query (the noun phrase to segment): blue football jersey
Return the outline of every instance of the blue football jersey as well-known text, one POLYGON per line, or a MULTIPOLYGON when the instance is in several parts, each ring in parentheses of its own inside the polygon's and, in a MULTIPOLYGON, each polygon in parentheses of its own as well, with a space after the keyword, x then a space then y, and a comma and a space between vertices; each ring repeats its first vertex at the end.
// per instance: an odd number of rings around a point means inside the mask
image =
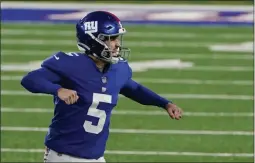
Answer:
POLYGON ((109 67, 108 71, 104 73, 100 72, 91 58, 86 55, 79 53, 69 53, 59 52, 43 61, 41 66, 49 69, 62 77, 60 84, 63 88, 71 89, 77 91, 79 98, 77 102, 71 105, 66 104, 55 95, 54 100, 55 107, 54 116, 50 125, 49 130, 45 138, 45 145, 49 148, 58 152, 78 157, 90 159, 97 159, 103 156, 106 146, 106 142, 108 138, 111 113, 117 103, 120 90, 124 85, 132 76, 132 72, 127 62, 120 62, 109 67))

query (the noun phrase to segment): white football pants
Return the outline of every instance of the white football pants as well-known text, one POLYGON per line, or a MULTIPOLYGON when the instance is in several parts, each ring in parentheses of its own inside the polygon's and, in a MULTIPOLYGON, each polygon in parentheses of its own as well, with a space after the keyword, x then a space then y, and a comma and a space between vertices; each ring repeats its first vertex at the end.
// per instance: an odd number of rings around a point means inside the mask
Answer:
POLYGON ((101 157, 98 159, 87 159, 75 157, 63 154, 60 154, 50 149, 46 149, 44 156, 44 163, 55 162, 60 162, 58 163, 65 162, 92 162, 90 163, 95 162, 99 162, 104 163, 106 162, 104 158, 105 157, 101 157))

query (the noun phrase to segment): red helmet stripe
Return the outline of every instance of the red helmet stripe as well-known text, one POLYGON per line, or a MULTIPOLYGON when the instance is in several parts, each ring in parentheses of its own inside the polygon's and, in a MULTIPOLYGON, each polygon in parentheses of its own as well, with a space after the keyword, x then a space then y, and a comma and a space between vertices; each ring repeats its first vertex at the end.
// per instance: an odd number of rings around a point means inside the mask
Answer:
POLYGON ((103 11, 109 14, 115 18, 117 20, 115 21, 120 21, 118 17, 112 13, 105 11, 103 11))

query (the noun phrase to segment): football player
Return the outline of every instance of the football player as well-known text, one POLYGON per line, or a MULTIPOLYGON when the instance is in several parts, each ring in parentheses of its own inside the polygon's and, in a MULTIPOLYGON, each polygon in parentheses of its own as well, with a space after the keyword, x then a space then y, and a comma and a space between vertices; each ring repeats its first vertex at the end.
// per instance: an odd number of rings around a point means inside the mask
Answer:
POLYGON ((32 71, 25 75, 21 81, 22 86, 32 93, 41 93, 53 95, 55 107, 54 114, 45 139, 46 150, 44 160, 46 162, 105 162, 104 153, 109 133, 109 128, 111 113, 117 103, 119 94, 121 94, 143 105, 153 105, 165 109, 169 116, 173 119, 179 120, 182 115, 182 110, 170 101, 162 97, 145 87, 132 80, 132 71, 126 59, 131 50, 122 46, 123 41, 122 38, 126 31, 123 27, 118 17, 111 13, 104 11, 95 11, 86 15, 84 18, 80 19, 76 25, 77 46, 83 52, 70 52, 66 53, 61 51, 54 54, 43 61, 40 68, 32 71))

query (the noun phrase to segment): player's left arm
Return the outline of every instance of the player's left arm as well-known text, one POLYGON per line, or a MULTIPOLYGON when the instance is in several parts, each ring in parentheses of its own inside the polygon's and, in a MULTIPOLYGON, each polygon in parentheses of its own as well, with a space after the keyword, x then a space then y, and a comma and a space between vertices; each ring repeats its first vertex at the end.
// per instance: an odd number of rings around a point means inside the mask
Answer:
POLYGON ((157 106, 163 108, 168 112, 169 116, 173 119, 180 119, 182 116, 182 110, 173 103, 173 102, 166 99, 160 96, 156 93, 142 85, 138 83, 131 79, 128 80, 128 81, 121 90, 120 93, 121 94, 141 104, 146 105, 150 105, 157 106))

